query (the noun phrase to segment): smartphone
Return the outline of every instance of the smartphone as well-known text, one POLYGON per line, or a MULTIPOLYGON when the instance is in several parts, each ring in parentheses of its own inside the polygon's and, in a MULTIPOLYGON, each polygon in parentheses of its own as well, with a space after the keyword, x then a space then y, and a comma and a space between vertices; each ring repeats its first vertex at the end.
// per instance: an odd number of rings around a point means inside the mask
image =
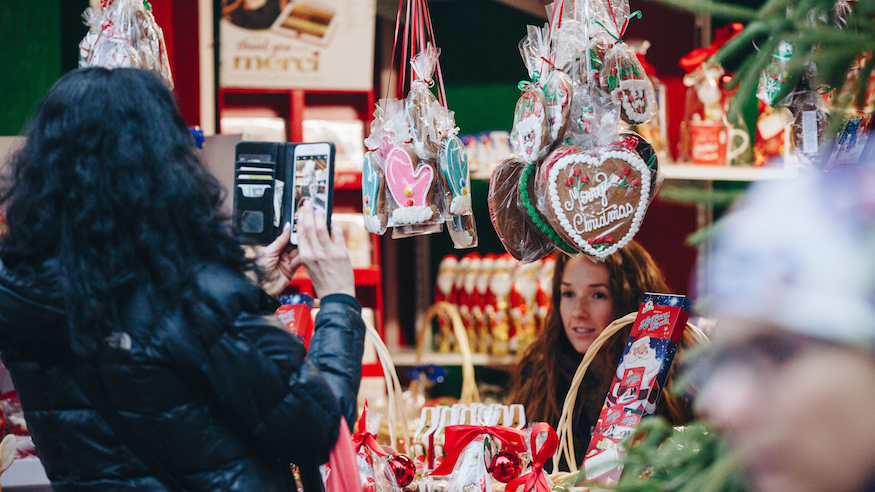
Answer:
POLYGON ((301 143, 294 147, 293 155, 294 171, 291 222, 291 231, 290 244, 298 245, 297 226, 300 210, 305 200, 311 200, 315 212, 321 212, 324 216, 330 232, 333 192, 335 148, 334 144, 329 142, 301 143))

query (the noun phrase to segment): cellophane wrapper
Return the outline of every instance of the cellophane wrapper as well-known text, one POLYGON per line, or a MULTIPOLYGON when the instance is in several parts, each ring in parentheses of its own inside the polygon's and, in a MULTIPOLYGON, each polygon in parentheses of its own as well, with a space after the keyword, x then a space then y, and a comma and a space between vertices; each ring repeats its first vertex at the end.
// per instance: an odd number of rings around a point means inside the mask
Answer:
POLYGON ((573 91, 573 97, 569 120, 563 141, 563 145, 572 145, 587 149, 601 145, 605 145, 616 141, 619 133, 620 115, 621 109, 616 99, 593 84, 589 83, 576 86, 573 91))
POLYGON ((413 73, 413 78, 406 103, 415 152, 420 159, 429 160, 436 160, 444 134, 452 131, 456 127, 452 123, 452 115, 440 104, 429 88, 433 83, 434 73, 440 51, 429 43, 424 50, 416 55, 411 61, 411 66, 413 73), (451 122, 447 122, 448 117, 451 122))
POLYGON ((600 80, 601 87, 620 103, 621 111, 621 118, 628 124, 635 125, 648 122, 656 115, 657 107, 653 85, 636 55, 629 45, 625 43, 616 43, 606 52, 600 80))
POLYGON ((80 55, 79 67, 98 66, 108 68, 141 68, 151 71, 160 77, 165 84, 172 89, 174 85, 162 29, 157 24, 152 13, 141 0, 111 0, 100 12, 94 7, 88 7, 82 15, 89 30, 79 45, 80 55))
POLYGON ((829 133, 829 118, 830 110, 822 95, 816 91, 808 90, 795 93, 787 98, 787 104, 793 115, 793 121, 789 128, 790 132, 790 139, 796 156, 802 164, 822 171, 831 153, 832 137, 829 133))
POLYGON ((788 101, 786 97, 779 99, 781 93, 790 82, 787 78, 788 71, 787 65, 794 52, 793 44, 782 40, 772 55, 772 59, 770 63, 763 71, 760 76, 757 91, 757 97, 762 101, 772 107, 784 107, 788 101))
POLYGON ((543 258, 551 253, 554 249, 553 245, 542 233, 525 221, 523 213, 519 209, 519 178, 523 168, 528 165, 521 156, 512 155, 505 158, 494 170, 490 179, 489 194, 488 198, 490 218, 498 236, 507 251, 520 262, 527 263, 543 258))

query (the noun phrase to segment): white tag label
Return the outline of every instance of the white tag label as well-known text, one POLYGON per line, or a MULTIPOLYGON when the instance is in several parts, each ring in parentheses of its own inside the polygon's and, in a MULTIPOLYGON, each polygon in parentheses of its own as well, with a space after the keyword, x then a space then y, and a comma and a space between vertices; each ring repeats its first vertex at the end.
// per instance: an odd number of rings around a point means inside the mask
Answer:
POLYGON ((803 111, 802 118, 802 152, 806 154, 818 153, 818 143, 817 112, 813 110, 803 111))

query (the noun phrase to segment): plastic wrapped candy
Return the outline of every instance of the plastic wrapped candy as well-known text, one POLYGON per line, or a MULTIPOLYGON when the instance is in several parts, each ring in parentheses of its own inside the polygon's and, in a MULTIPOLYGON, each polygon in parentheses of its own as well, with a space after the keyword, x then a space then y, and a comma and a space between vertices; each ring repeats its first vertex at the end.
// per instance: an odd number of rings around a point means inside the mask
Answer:
POLYGON ((369 413, 366 402, 357 426, 357 432, 352 437, 358 465, 361 484, 363 492, 371 492, 375 490, 378 475, 375 471, 375 465, 379 458, 385 456, 386 452, 377 443, 375 437, 379 427, 382 415, 369 413))
POLYGON ((479 241, 479 237, 477 231, 476 223, 473 215, 463 215, 459 216, 454 216, 446 219, 447 229, 456 249, 465 249, 477 247, 479 241))
POLYGON ((400 488, 396 474, 390 462, 390 456, 377 442, 375 436, 380 426, 382 415, 370 413, 366 402, 357 425, 357 432, 351 437, 356 454, 359 471, 359 475, 363 492, 394 492, 400 488))
POLYGON ((437 100, 428 87, 433 84, 432 80, 440 51, 428 42, 425 49, 414 57, 410 62, 413 74, 410 91, 406 101, 406 107, 413 136, 413 144, 417 155, 423 159, 436 159, 444 135, 440 135, 452 130, 455 126, 451 120, 452 116, 437 100))
POLYGON ((794 52, 793 45, 785 41, 781 41, 772 56, 772 61, 763 71, 760 77, 757 90, 757 96, 760 100, 773 107, 780 107, 784 106, 785 98, 781 98, 781 94, 785 92, 789 83, 792 83, 788 80, 789 74, 787 65, 794 52))
POLYGON ((488 196, 490 219, 501 241, 508 253, 516 259, 523 262, 531 262, 547 256, 554 248, 553 242, 549 239, 528 221, 518 206, 520 177, 527 164, 522 157, 514 154, 504 159, 494 170, 490 180, 488 196))
POLYGON ((509 492, 514 492, 518 490, 535 492, 549 492, 554 485, 544 470, 544 465, 553 455, 559 446, 559 439, 554 429, 548 423, 538 422, 533 425, 527 442, 529 454, 532 458, 532 466, 530 471, 510 481, 505 490, 509 492))
MULTIPOLYGON (((567 124, 573 87, 571 77, 562 71, 556 68, 556 56, 551 47, 552 43, 549 34, 549 27, 539 28, 531 25, 527 27, 528 35, 520 42, 520 52, 533 80, 538 79, 538 83, 543 90, 549 135, 548 140, 550 145, 563 135, 567 124)), ((568 57, 567 52, 562 53, 568 57)), ((564 66, 566 61, 561 62, 564 66)))
POLYGON ((441 174, 443 185, 444 208, 450 216, 472 215, 472 206, 470 190, 470 176, 467 153, 463 142, 456 136, 451 136, 443 141, 439 158, 441 174))
POLYGON ((504 414, 496 407, 488 407, 479 419, 480 425, 454 425, 446 428, 446 458, 440 467, 436 468, 430 475, 447 476, 445 492, 490 492, 492 488, 492 479, 486 466, 491 460, 491 455, 501 450, 517 453, 525 451, 524 433, 516 429, 497 425, 504 414))
POLYGON ((377 151, 369 151, 364 154, 362 177, 362 192, 364 223, 365 229, 369 232, 381 235, 385 232, 388 224, 388 218, 386 214, 385 201, 386 191, 385 186, 385 174, 382 168, 383 164, 377 151))
POLYGON ((788 106, 794 116, 790 131, 790 139, 797 157, 802 163, 822 170, 831 152, 831 140, 828 135, 829 119, 829 108, 821 95, 815 91, 805 91, 792 95, 789 99, 788 106))
POLYGON ((618 135, 621 109, 617 100, 590 83, 574 87, 571 109, 563 145, 573 145, 588 149, 600 145, 605 145, 616 140, 618 135))
POLYGON ((97 66, 108 68, 142 68, 156 73, 168 87, 173 88, 173 81, 162 29, 157 25, 148 2, 137 0, 109 0, 102 9, 95 3, 84 12, 85 23, 89 26, 89 31, 80 43, 80 67, 97 66))
POLYGON ((410 145, 396 145, 391 146, 385 157, 386 193, 386 209, 389 226, 396 226, 416 224, 429 224, 441 219, 438 207, 434 202, 436 179, 435 162, 420 160, 410 145))

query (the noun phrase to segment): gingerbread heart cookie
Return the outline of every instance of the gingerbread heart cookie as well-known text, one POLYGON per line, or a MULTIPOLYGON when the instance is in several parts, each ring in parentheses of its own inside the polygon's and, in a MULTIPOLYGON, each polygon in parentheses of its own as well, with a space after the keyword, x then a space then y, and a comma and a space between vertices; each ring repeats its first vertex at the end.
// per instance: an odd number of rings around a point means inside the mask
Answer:
POLYGON ((651 178, 650 171, 644 162, 634 151, 616 147, 609 147, 597 152, 571 153, 557 160, 547 172, 547 194, 548 206, 545 212, 557 231, 582 252, 601 258, 607 257, 627 244, 638 231, 649 203, 651 178))
POLYGON ((657 154, 654 148, 646 139, 636 132, 629 131, 620 133, 621 140, 619 144, 625 148, 635 151, 638 155, 645 163, 650 171, 651 178, 650 197, 656 196, 656 190, 658 183, 658 166, 659 166, 657 154))
POLYGON ((494 169, 489 183, 488 202, 490 218, 498 236, 508 253, 516 259, 523 262, 531 262, 547 256, 555 248, 551 241, 527 221, 518 205, 520 175, 528 163, 524 162, 517 155, 506 158, 494 169))
POLYGON ((362 203, 365 229, 369 232, 377 234, 384 234, 387 224, 387 217, 385 213, 385 178, 384 174, 375 161, 376 155, 372 150, 364 154, 362 178, 362 203))
POLYGON ((392 212, 388 222, 390 226, 427 223, 432 221, 438 217, 438 207, 432 203, 435 172, 433 166, 424 162, 420 163, 414 152, 407 146, 393 146, 387 154, 385 163, 386 185, 397 207, 392 212))
POLYGON ((526 162, 536 162, 550 144, 550 134, 544 94, 540 87, 532 85, 526 87, 517 103, 515 110, 512 130, 510 136, 511 145, 514 151, 522 155, 526 162))

